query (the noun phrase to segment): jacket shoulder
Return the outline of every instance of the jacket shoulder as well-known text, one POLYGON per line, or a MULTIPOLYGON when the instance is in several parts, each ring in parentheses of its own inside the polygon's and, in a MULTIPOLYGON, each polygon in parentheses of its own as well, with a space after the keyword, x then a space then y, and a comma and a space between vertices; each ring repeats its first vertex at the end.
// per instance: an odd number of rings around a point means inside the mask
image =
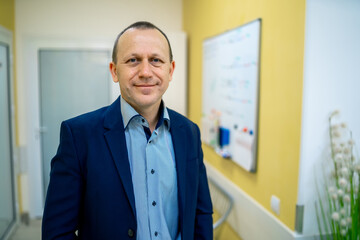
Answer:
POLYGON ((69 126, 77 128, 90 127, 90 128, 96 126, 103 125, 104 117, 105 113, 109 106, 106 106, 90 112, 85 113, 69 119, 68 119, 63 122, 69 125, 69 126))
POLYGON ((167 108, 170 118, 171 121, 175 121, 183 124, 196 125, 195 123, 190 120, 186 117, 179 113, 169 108, 167 108))
POLYGON ((191 131, 199 133, 199 128, 197 124, 193 122, 189 119, 181 114, 171 109, 167 108, 170 117, 171 125, 171 126, 175 125, 176 126, 185 126, 185 127, 190 129, 191 131))

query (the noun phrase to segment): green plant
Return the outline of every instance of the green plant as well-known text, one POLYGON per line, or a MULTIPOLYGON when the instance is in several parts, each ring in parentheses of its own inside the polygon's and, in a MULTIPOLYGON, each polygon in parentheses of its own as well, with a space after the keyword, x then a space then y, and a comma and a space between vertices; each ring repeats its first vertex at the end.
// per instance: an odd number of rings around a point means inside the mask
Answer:
POLYGON ((322 239, 360 240, 360 216, 359 212, 360 200, 360 186, 359 182, 360 168, 359 159, 355 157, 355 145, 352 138, 352 134, 345 123, 335 123, 334 118, 338 116, 339 112, 335 111, 329 116, 329 132, 331 148, 331 169, 330 173, 324 173, 325 179, 324 188, 319 188, 317 183, 317 189, 319 200, 315 205, 319 232, 322 239), (324 190, 325 197, 321 197, 324 190))

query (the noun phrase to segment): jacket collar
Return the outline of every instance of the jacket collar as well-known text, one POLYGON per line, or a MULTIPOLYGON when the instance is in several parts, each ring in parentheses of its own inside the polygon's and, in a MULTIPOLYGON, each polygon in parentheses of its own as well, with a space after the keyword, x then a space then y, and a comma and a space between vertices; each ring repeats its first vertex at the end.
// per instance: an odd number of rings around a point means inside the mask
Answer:
POLYGON ((127 149, 124 129, 120 106, 120 97, 114 103, 110 105, 105 113, 104 120, 104 128, 108 130, 104 134, 107 143, 113 158, 116 167, 127 196, 133 212, 135 219, 136 217, 135 200, 132 181, 127 149))
POLYGON ((120 97, 118 97, 108 108, 105 113, 104 120, 104 128, 107 129, 111 129, 124 128, 123 126, 123 122, 121 114, 120 103, 120 97))
POLYGON ((186 199, 186 182, 187 174, 186 170, 187 156, 188 156, 187 151, 187 145, 189 144, 189 140, 186 134, 187 133, 184 126, 184 120, 182 116, 179 116, 179 114, 169 109, 169 114, 171 121, 171 127, 170 131, 172 138, 175 156, 176 165, 177 173, 178 189, 179 213, 179 220, 182 236, 184 231, 183 226, 186 225, 184 221, 185 221, 184 214, 186 211, 185 201, 186 199))

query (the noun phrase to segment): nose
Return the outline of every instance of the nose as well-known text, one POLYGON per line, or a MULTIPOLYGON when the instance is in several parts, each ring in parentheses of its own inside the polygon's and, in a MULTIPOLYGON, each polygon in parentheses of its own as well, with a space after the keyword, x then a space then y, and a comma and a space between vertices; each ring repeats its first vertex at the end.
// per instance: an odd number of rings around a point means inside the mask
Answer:
POLYGON ((142 78, 147 78, 151 77, 152 73, 150 63, 148 61, 144 61, 140 64, 139 68, 140 66, 139 73, 139 77, 142 78))

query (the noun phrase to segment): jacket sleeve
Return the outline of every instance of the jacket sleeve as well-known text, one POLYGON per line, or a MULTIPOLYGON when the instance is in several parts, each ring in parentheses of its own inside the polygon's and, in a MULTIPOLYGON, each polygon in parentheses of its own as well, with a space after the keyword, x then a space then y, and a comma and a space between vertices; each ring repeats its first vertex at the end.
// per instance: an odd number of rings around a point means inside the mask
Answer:
POLYGON ((42 225, 42 240, 59 239, 76 239, 75 231, 77 230, 79 217, 80 207, 83 189, 83 179, 81 173, 81 169, 74 142, 74 139, 69 125, 65 122, 61 123, 60 138, 60 142, 57 153, 51 162, 50 180, 47 192, 42 225))
POLYGON ((197 127, 198 144, 199 144, 198 148, 199 158, 199 180, 198 195, 196 212, 195 225, 195 235, 194 239, 198 240, 199 239, 213 240, 213 220, 212 216, 213 212, 211 199, 209 189, 206 171, 205 166, 203 162, 203 153, 201 145, 200 134, 199 128, 197 127))

